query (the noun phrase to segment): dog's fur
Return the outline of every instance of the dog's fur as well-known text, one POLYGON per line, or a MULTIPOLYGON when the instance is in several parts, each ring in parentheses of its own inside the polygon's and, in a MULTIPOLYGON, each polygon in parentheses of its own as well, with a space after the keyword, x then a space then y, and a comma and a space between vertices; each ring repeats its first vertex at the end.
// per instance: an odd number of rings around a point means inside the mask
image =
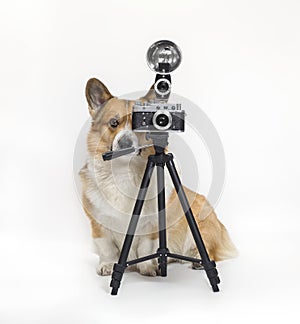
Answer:
MULTIPOLYGON (((101 275, 111 275, 113 264, 117 261, 131 215, 148 156, 154 153, 153 147, 144 148, 137 154, 133 154, 110 161, 103 161, 102 153, 111 150, 117 150, 124 147, 135 146, 150 143, 146 139, 144 133, 134 133, 131 129, 131 112, 134 101, 122 100, 112 96, 106 87, 98 79, 90 79, 86 86, 86 95, 89 111, 92 118, 92 122, 87 142, 89 155, 86 165, 81 169, 80 174, 83 186, 82 200, 84 209, 91 222, 92 234, 97 252, 100 258, 99 266, 97 272, 101 275), (112 118, 117 121, 118 127, 111 126, 112 118)), ((234 256, 236 251, 223 224, 219 221, 213 209, 209 204, 205 197, 185 188, 185 190, 211 260, 219 261, 234 256)), ((168 247, 171 252, 194 257, 200 257, 194 242, 175 191, 168 176, 166 174, 167 226, 168 247)), ((154 253, 158 247, 156 183, 156 177, 153 175, 131 250, 128 259, 132 259, 154 253)), ((157 265, 155 260, 138 263, 137 269, 141 274, 155 276, 157 272, 157 265)), ((154 92, 152 87, 145 97, 139 99, 148 100, 154 97, 154 92)))

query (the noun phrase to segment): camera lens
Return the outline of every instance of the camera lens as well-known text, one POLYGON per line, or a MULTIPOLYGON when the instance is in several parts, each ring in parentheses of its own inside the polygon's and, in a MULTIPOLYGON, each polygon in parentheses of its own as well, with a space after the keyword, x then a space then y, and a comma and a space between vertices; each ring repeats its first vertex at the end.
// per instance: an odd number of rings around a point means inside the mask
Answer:
POLYGON ((165 130, 169 129, 172 124, 172 117, 170 113, 166 110, 167 111, 161 111, 157 110, 153 117, 153 124, 156 129, 161 130, 165 130))
POLYGON ((165 78, 160 78, 162 79, 158 79, 154 86, 155 92, 161 96, 167 96, 170 92, 171 88, 171 84, 169 80, 165 78))
POLYGON ((164 81, 160 81, 157 86, 157 88, 160 92, 165 93, 169 90, 169 85, 168 83, 164 81))
POLYGON ((164 114, 160 114, 162 115, 157 116, 156 121, 157 125, 161 126, 162 127, 166 127, 164 126, 168 125, 169 121, 169 117, 164 114))

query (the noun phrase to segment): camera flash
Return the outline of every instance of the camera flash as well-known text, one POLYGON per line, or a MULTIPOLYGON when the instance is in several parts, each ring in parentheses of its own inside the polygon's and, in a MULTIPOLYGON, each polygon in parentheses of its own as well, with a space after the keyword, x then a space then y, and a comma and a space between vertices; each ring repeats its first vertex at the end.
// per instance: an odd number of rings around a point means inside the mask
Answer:
POLYGON ((173 71, 180 65, 182 57, 181 51, 178 46, 174 43, 170 41, 166 40, 160 40, 151 45, 148 50, 146 56, 148 65, 152 71, 162 74, 166 74, 173 71), (168 64, 169 68, 169 71, 165 71, 162 67, 164 65, 160 63, 168 64))

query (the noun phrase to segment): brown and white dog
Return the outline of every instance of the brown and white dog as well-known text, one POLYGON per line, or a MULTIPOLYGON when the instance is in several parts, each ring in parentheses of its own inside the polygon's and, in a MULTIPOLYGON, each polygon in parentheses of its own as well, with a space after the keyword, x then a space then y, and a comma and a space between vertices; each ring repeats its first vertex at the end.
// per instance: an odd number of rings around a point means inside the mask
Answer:
MULTIPOLYGON (((91 222, 92 234, 97 252, 100 258, 97 272, 101 275, 110 275, 114 264, 118 259, 137 194, 146 164, 148 155, 155 153, 152 147, 145 148, 136 153, 110 161, 103 161, 102 154, 107 151, 142 145, 149 143, 145 137, 145 133, 134 133, 131 128, 131 114, 134 101, 119 99, 111 95, 105 85, 95 78, 88 80, 86 87, 86 96, 92 121, 87 141, 89 156, 87 162, 80 172, 83 188, 82 198, 84 209, 91 222)), ((185 190, 208 252, 211 259, 217 261, 232 257, 237 253, 223 224, 219 221, 213 209, 204 196, 185 188, 185 190)), ((166 174, 167 227, 168 249, 173 253, 195 257, 200 257, 194 242, 175 191, 168 176, 166 174)), ((130 253, 129 260, 154 253, 158 247, 157 209, 156 188, 156 177, 153 176, 148 191, 137 230, 130 253)), ((155 259, 137 264, 137 270, 142 274, 152 276, 157 275, 157 265, 155 259)), ((152 87, 147 94, 139 100, 149 100, 155 95, 152 87)))

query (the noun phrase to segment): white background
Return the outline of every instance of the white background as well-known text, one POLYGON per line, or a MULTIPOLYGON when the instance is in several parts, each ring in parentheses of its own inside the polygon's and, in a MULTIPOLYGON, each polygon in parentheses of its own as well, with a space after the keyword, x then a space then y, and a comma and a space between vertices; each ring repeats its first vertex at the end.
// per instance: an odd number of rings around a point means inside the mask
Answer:
POLYGON ((300 63, 300 2, 295 0, 209 1, 74 1, 1 0, 0 11, 1 167, 0 172, 0 323, 50 323, 67 324, 116 323, 121 321, 150 323, 175 320, 217 323, 254 323, 288 321, 295 323, 299 321, 299 243, 299 202, 300 164, 299 143, 300 104, 299 87, 300 63), (220 263, 218 267, 222 281, 220 294, 212 293, 202 272, 193 271, 186 265, 171 265, 168 278, 146 278, 134 273, 126 274, 118 297, 110 297, 108 286, 110 279, 97 277, 95 271, 97 259, 90 251, 89 227, 76 193, 72 174, 73 152, 77 136, 88 115, 84 95, 85 82, 92 76, 100 78, 115 95, 148 88, 154 77, 145 64, 145 53, 149 45, 163 37, 178 43, 183 51, 183 63, 173 75, 174 92, 190 99, 204 109, 217 129, 223 142, 227 164, 226 186, 216 212, 228 228, 240 252, 240 258, 220 263))

